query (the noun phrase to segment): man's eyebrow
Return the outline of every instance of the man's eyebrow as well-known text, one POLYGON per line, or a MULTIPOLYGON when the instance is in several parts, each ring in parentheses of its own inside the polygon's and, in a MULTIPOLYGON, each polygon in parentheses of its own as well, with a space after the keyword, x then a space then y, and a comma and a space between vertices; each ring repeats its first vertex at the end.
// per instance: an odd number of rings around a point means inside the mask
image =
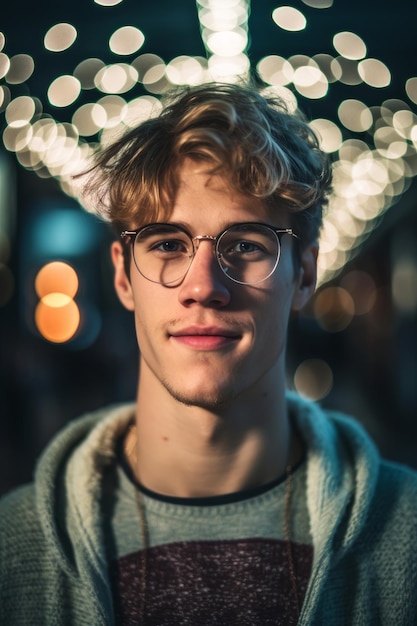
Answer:
MULTIPOLYGON (((228 221, 223 223, 219 228, 218 233, 222 232, 233 226, 238 226, 244 224, 264 224, 264 222, 253 220, 245 220, 239 221, 234 220, 228 221)), ((191 233, 193 229, 189 223, 180 221, 172 221, 166 220, 168 221, 161 222, 161 224, 168 224, 173 226, 177 226, 191 233)), ((197 233, 200 234, 207 234, 205 233, 197 233)))

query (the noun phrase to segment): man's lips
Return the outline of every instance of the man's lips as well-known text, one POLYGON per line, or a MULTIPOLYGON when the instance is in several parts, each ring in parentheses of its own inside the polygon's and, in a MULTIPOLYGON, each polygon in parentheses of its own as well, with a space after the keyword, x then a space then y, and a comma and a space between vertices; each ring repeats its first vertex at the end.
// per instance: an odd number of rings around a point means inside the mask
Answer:
POLYGON ((222 347, 229 346, 236 341, 240 339, 241 333, 228 328, 216 327, 212 326, 208 327, 196 327, 192 326, 175 331, 170 334, 171 338, 180 343, 192 348, 203 350, 210 350, 222 347))

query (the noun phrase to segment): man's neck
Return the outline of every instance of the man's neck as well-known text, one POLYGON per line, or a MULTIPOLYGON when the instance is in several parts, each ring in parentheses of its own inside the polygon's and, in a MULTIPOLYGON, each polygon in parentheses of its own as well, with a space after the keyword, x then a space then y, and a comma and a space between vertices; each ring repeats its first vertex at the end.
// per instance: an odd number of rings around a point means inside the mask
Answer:
POLYGON ((177 497, 204 497, 236 492, 268 483, 284 473, 288 465, 295 465, 302 453, 300 444, 292 432, 287 412, 284 387, 279 390, 275 377, 272 387, 266 381, 228 404, 214 409, 185 405, 174 399, 146 369, 141 367, 142 382, 139 386, 136 422, 136 429, 130 433, 126 447, 129 451, 129 462, 138 481, 153 491, 177 497))

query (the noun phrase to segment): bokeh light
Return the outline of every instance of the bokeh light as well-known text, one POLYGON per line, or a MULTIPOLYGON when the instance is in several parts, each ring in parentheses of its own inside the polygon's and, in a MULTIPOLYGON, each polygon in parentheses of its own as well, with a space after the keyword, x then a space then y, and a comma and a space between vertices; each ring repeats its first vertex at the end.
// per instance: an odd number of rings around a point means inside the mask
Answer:
POLYGON ((365 104, 360 101, 353 99, 347 99, 340 104, 338 110, 338 117, 343 125, 350 130, 357 132, 365 132, 372 126, 373 120, 371 111, 365 104))
POLYGON ((138 80, 138 73, 136 69, 130 65, 122 63, 118 63, 103 67, 103 68, 98 71, 94 79, 95 85, 102 92, 110 94, 119 94, 127 92, 135 85, 138 80))
POLYGON ((294 386, 296 390, 300 395, 312 400, 317 401, 321 400, 327 396, 333 387, 333 374, 329 365, 323 359, 305 359, 297 368, 294 377, 294 386))
POLYGON ((349 60, 358 60, 363 59, 366 55, 367 50, 364 41, 357 35, 351 32, 345 32, 336 33, 333 38, 333 44, 338 53, 349 60))
POLYGON ((260 60, 257 66, 257 70, 262 79, 267 83, 274 85, 287 85, 293 80, 294 70, 289 61, 282 57, 277 55, 270 55, 260 60))
POLYGON ((129 55, 135 53, 141 48, 145 41, 144 34, 138 28, 131 26, 124 26, 115 31, 110 38, 109 43, 110 50, 114 53, 120 55, 129 55))
POLYGON ((89 103, 81 106, 73 115, 72 122, 77 128, 80 135, 88 137, 94 135, 105 126, 107 119, 106 111, 101 105, 94 103, 89 103))
POLYGON ((44 38, 44 45, 47 50, 54 52, 61 52, 73 45, 77 37, 77 30, 71 24, 65 23, 59 23, 50 28, 47 32, 44 38))
MULTIPOLYGON (((80 323, 80 311, 75 301, 58 293, 59 297, 53 298, 44 297, 38 304, 35 311, 35 320, 36 326, 42 336, 49 341, 55 343, 64 343, 73 338, 77 331, 80 323)), ((50 294, 51 297, 56 294, 50 294)))
POLYGON ((190 57, 185 55, 178 56, 166 65, 166 74, 170 82, 174 85, 197 85, 204 82, 204 78, 208 65, 205 59, 201 58, 190 57))
POLYGON ((80 82, 74 76, 64 75, 55 79, 51 84, 48 90, 48 99, 53 106, 60 107, 66 107, 73 103, 79 96, 81 89, 80 82))
POLYGON ((6 81, 10 84, 19 84, 23 83, 28 80, 33 73, 35 66, 33 58, 29 55, 25 54, 18 54, 10 58, 10 63, 9 68, 6 75, 6 81))
POLYGON ((105 65, 103 61, 97 58, 88 58, 79 63, 74 70, 74 77, 78 79, 81 85, 82 89, 87 90, 95 88, 95 78, 97 74, 105 65))
POLYGON ((320 69, 310 66, 303 66, 297 68, 294 73, 293 82, 295 87, 300 94, 311 99, 323 98, 327 93, 328 89, 328 83, 327 79, 320 69))
POLYGON ((377 59, 365 59, 358 64, 358 72, 362 79, 369 85, 373 87, 382 88, 388 86, 391 81, 391 74, 387 66, 381 61, 377 59))
POLYGON ((285 30, 292 31, 300 31, 305 29, 307 22, 306 18, 299 10, 289 6, 282 6, 275 9, 272 14, 272 17, 275 23, 281 28, 285 30))
POLYGON ((80 309, 73 299, 77 292, 79 283, 77 274, 72 266, 63 262, 55 261, 44 265, 35 277, 35 291, 40 299, 35 311, 35 323, 38 330, 43 337, 49 341, 56 343, 64 343, 73 338, 79 328, 80 320, 80 309))
POLYGON ((340 287, 326 287, 317 293, 313 304, 314 314, 319 325, 328 332, 336 333, 346 329, 351 322, 355 313, 355 308, 353 299, 347 290, 340 287))
POLYGON ((36 110, 36 106, 34 100, 28 96, 21 96, 14 99, 7 107, 5 116, 10 128, 19 128, 28 124, 34 116, 36 110))
POLYGON ((336 152, 341 146, 343 139, 341 131, 337 125, 329 120, 320 118, 312 120, 311 125, 313 129, 314 129, 320 140, 321 149, 328 153, 336 152))
POLYGON ((35 281, 35 289, 38 296, 42 298, 52 293, 61 293, 71 298, 75 296, 78 290, 79 283, 77 274, 72 266, 64 262, 55 261, 47 264, 38 272, 35 281))

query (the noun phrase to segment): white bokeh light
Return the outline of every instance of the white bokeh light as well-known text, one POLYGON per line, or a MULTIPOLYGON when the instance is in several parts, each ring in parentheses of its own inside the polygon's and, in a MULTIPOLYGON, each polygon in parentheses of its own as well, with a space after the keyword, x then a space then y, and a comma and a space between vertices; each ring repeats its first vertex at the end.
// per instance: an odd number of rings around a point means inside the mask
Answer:
POLYGON ((110 38, 109 42, 109 46, 112 52, 119 55, 129 55, 135 53, 141 48, 145 41, 145 36, 138 28, 131 26, 124 26, 115 31, 110 38))
POLYGON ((66 107, 73 103, 79 96, 81 89, 80 82, 74 76, 64 75, 57 78, 53 81, 48 89, 48 98, 51 104, 56 107, 66 107))
POLYGON ((304 15, 299 10, 289 6, 282 6, 275 9, 272 14, 272 17, 275 23, 281 28, 285 30, 292 31, 299 31, 304 30, 307 24, 307 21, 304 15))
POLYGON ((47 50, 54 52, 61 52, 73 45, 77 37, 77 31, 73 25, 66 23, 59 23, 49 29, 44 38, 44 45, 47 50))

